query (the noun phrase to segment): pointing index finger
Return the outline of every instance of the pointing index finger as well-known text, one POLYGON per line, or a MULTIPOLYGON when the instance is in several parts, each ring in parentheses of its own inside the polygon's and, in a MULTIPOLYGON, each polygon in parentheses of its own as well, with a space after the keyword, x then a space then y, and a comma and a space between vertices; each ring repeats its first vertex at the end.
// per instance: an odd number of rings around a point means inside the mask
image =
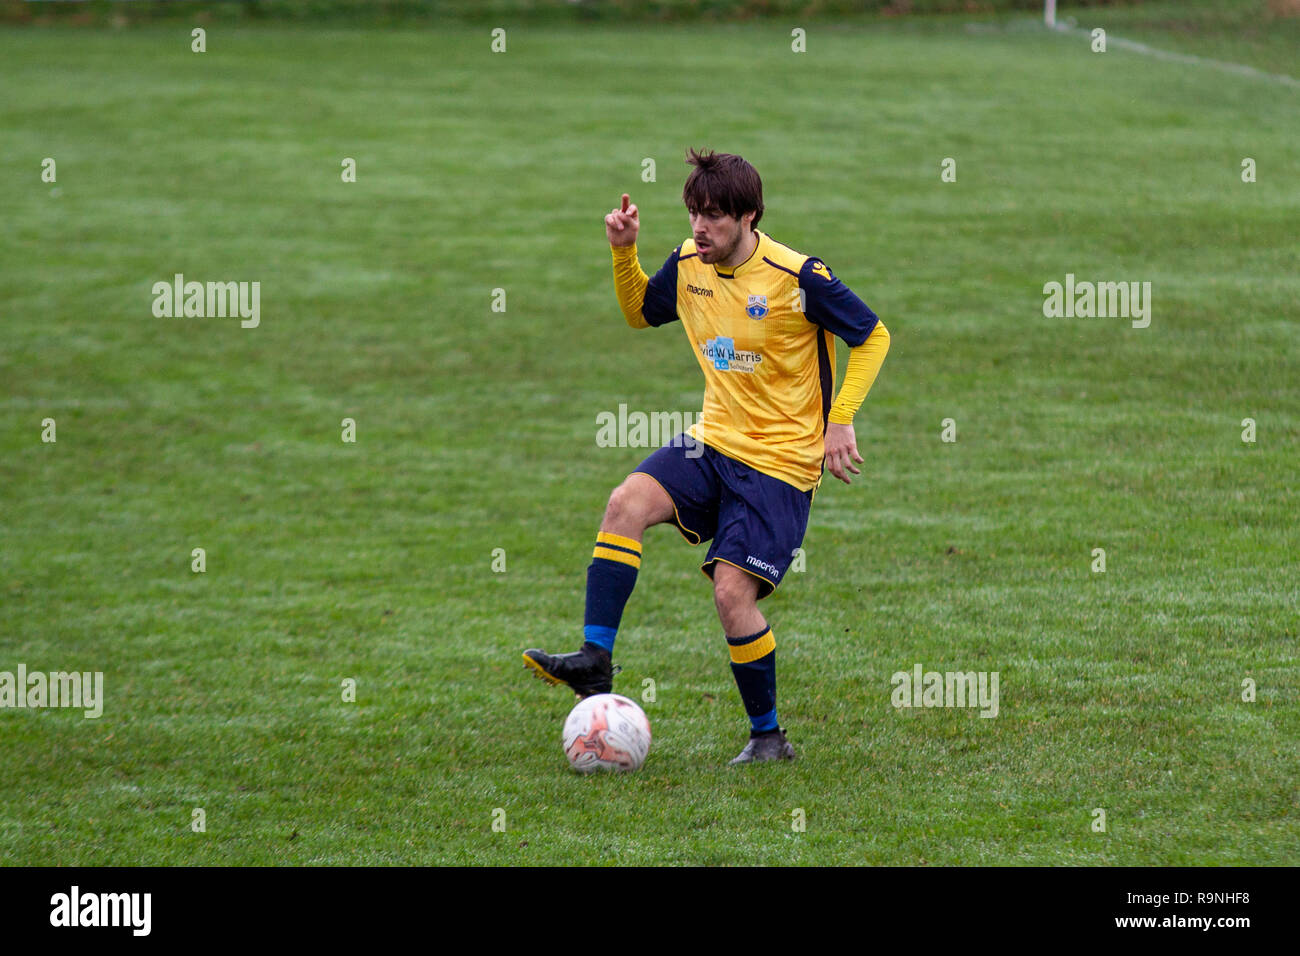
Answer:
POLYGON ((625 213, 628 211, 629 206, 630 198, 628 194, 622 194, 621 203, 621 211, 625 213))

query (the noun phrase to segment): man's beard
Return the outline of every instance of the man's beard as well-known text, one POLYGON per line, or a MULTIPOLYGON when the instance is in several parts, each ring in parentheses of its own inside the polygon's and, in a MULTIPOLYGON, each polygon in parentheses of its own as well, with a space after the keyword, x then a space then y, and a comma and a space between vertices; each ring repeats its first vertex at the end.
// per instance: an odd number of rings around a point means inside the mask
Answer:
POLYGON ((738 233, 734 238, 730 245, 725 248, 714 243, 707 253, 700 253, 701 261, 707 264, 717 263, 724 261, 732 256, 738 247, 741 237, 738 233))

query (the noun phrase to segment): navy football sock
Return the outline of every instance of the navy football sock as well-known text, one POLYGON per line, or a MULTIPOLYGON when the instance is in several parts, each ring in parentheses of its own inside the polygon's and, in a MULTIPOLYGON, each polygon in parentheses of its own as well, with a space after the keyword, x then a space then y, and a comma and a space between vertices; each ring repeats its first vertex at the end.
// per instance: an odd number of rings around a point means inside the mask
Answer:
POLYGON ((612 653, 617 632, 625 606, 634 588, 641 561, 641 543, 636 540, 600 530, 587 573, 586 608, 584 622, 584 639, 612 653))
POLYGON ((775 641, 769 626, 748 637, 726 637, 731 656, 731 666, 746 712, 750 719, 752 732, 759 733, 776 730, 778 726, 775 683, 775 641))

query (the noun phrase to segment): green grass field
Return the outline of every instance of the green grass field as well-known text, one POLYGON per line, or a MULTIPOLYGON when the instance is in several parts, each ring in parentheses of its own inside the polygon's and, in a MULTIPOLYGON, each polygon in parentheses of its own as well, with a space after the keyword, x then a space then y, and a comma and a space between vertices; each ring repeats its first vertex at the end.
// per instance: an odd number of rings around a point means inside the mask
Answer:
MULTIPOLYGON (((491 54, 487 27, 383 30, 212 24, 205 54, 190 53, 189 25, 0 30, 0 669, 104 671, 105 712, 0 709, 0 861, 9 864, 1290 864, 1300 859, 1297 464, 1300 460, 1300 160, 1295 149, 1300 91, 1283 84, 1111 50, 1014 20, 809 22, 806 54, 790 52, 790 24, 510 27, 506 54, 491 54), (621 694, 656 681, 651 760, 634 776, 581 778, 566 770, 558 735, 573 698, 525 675, 520 650, 578 646, 586 562, 607 494, 648 450, 596 447, 596 415, 619 408, 698 412, 702 378, 679 328, 633 333, 617 312, 601 218, 626 190, 640 206, 642 264, 651 272, 688 232, 680 195, 688 144, 742 153, 765 177, 765 231, 825 261, 883 317, 893 350, 856 423, 865 474, 851 487, 824 482, 804 541, 808 565, 763 606, 779 639, 779 711, 802 758, 793 765, 725 768, 747 731, 697 552, 668 527, 653 528, 616 652, 621 694), (1000 714, 892 708, 890 675, 924 668, 1000 672, 1000 714), (237 318, 154 318, 152 283, 186 278, 261 282, 261 326, 243 330, 237 318), (1042 287, 1066 277, 1152 282, 1152 321, 1044 318, 1042 287), (41 182, 42 158, 57 160, 57 184, 41 182), (957 160, 957 183, 940 182, 943 158, 957 160), (1242 158, 1257 160, 1258 182, 1242 183, 1242 158), (342 158, 356 158, 357 182, 341 182, 342 158), (191 549, 206 549, 206 573, 191 572, 191 549), (656 159, 657 182, 641 182, 642 159, 656 159)), ((1279 70, 1277 46, 1255 65, 1279 70)))

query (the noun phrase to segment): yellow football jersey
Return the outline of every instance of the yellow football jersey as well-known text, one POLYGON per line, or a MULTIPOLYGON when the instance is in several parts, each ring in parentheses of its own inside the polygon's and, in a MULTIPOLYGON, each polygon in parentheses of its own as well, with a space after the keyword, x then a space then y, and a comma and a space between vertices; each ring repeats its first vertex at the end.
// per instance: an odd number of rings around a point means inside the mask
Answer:
MULTIPOLYGON (((733 269, 701 263, 692 238, 677 248, 646 286, 638 315, 623 307, 630 324, 657 326, 680 320, 706 381, 701 419, 689 429, 692 437, 730 457, 805 491, 815 488, 821 477, 827 416, 832 404, 836 335, 854 348, 864 342, 878 322, 877 316, 818 259, 798 253, 757 230, 758 243, 751 257, 733 269)), ((621 250, 615 249, 617 283, 621 250)))

